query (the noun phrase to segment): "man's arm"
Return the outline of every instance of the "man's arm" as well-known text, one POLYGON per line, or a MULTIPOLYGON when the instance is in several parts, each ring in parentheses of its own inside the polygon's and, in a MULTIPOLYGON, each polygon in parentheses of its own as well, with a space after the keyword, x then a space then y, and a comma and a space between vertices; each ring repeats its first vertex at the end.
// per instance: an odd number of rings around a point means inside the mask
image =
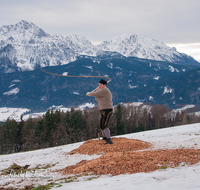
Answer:
MULTIPOLYGON (((87 91, 86 96, 91 96, 89 94, 92 92, 88 92, 87 91)), ((98 91, 99 89, 99 87, 98 87, 93 91, 98 91)))
POLYGON ((88 92, 87 91, 86 96, 93 96, 99 98, 103 97, 104 95, 104 90, 99 88, 97 88, 95 92, 88 92))

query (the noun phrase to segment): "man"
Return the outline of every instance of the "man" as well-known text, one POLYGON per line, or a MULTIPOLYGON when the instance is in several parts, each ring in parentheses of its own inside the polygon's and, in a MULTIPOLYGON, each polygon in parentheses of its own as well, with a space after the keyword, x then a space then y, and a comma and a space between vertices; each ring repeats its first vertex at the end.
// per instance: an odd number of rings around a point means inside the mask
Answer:
POLYGON ((87 91, 86 96, 93 96, 95 97, 97 102, 98 102, 98 108, 100 111, 101 116, 100 123, 100 127, 102 132, 103 138, 107 142, 104 144, 113 144, 111 139, 110 136, 110 131, 108 127, 108 124, 110 120, 111 116, 113 112, 113 108, 112 95, 110 91, 107 87, 107 81, 106 81, 102 79, 99 81, 99 85, 97 88, 95 92, 88 92, 87 91))

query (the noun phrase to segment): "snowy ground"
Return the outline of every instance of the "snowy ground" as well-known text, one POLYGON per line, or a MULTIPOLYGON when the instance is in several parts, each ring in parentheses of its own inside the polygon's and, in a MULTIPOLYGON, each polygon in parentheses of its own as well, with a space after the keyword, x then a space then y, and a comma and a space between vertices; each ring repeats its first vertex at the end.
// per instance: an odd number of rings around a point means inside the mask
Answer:
MULTIPOLYGON (((21 115, 23 115, 23 120, 27 120, 30 116, 32 118, 39 117, 45 115, 46 111, 44 112, 34 113, 30 113, 31 111, 30 109, 24 108, 18 108, 4 107, 0 107, 0 121, 4 122, 8 119, 6 118, 13 119, 16 121, 20 121, 21 119, 21 115)), ((74 108, 78 110, 83 110, 87 108, 91 108, 95 107, 95 104, 91 103, 85 103, 74 108)), ((55 110, 59 110, 65 112, 69 111, 72 109, 63 107, 63 105, 58 106, 52 105, 48 110, 52 110, 51 109, 55 110)), ((194 108, 196 106, 194 105, 187 105, 179 109, 175 109, 171 111, 174 112, 174 113, 183 111, 190 108, 194 108)), ((123 103, 124 106, 128 106, 126 105, 133 106, 139 106, 143 103, 139 102, 134 102, 132 103, 123 103)), ((200 114, 200 112, 195 112, 195 114, 199 116, 200 114)))
MULTIPOLYGON (((0 187, 7 184, 5 187, 12 187, 19 188, 28 185, 34 184, 37 186, 46 184, 54 181, 58 184, 51 189, 64 190, 68 189, 73 190, 83 189, 92 190, 104 189, 115 190, 127 189, 146 190, 182 190, 187 189, 196 190, 200 190, 200 182, 199 178, 200 174, 200 163, 190 166, 183 164, 176 168, 170 168, 159 170, 149 173, 140 173, 123 175, 113 176, 108 175, 100 177, 96 179, 91 176, 80 177, 73 182, 65 183, 63 178, 67 178, 69 176, 62 176, 59 174, 51 171, 56 169, 60 169, 70 165, 74 165, 82 160, 89 160, 99 157, 95 155, 92 156, 75 154, 76 155, 66 155, 66 153, 80 146, 84 142, 50 148, 27 152, 5 155, 0 155, 0 170, 7 168, 15 162, 17 164, 21 166, 30 165, 31 171, 25 175, 8 175, 6 176, 0 175, 0 187), (37 166, 47 166, 48 164, 53 166, 47 169, 39 169, 34 174, 33 169, 37 166)), ((200 149, 200 124, 192 124, 190 125, 185 125, 169 128, 142 132, 119 136, 117 137, 124 137, 132 139, 137 139, 152 143, 153 145, 153 149, 192 148, 200 149)))
MULTIPOLYGON (((47 110, 45 112, 34 113, 30 113, 31 111, 30 109, 24 108, 18 108, 4 107, 0 107, 0 121, 4 122, 8 119, 14 119, 16 121, 20 121, 21 119, 21 115, 23 115, 23 120, 27 120, 30 116, 32 118, 39 117, 45 115, 45 114, 47 110)), ((59 110, 65 112, 69 111, 72 109, 70 108, 66 108, 61 105, 59 106, 54 106, 54 105, 48 109, 49 110, 53 109, 54 110, 59 110)), ((81 105, 74 109, 83 110, 87 108, 91 108, 95 106, 94 104, 90 103, 86 103, 81 105)))

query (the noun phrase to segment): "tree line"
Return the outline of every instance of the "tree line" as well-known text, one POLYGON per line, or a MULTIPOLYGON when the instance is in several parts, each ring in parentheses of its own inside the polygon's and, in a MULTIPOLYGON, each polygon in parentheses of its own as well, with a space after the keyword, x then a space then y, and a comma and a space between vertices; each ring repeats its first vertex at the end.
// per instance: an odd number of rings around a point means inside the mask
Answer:
MULTIPOLYGON (((30 118, 24 121, 22 115, 19 123, 18 121, 7 119, 4 124, 0 123, 0 154, 5 154, 38 149, 57 146, 67 144, 84 141, 98 137, 98 132, 101 136, 101 131, 99 127, 100 114, 98 108, 94 107, 83 111, 72 108, 70 111, 64 112, 57 110, 48 110, 42 117, 34 118, 30 118)), ((126 104, 119 104, 114 108, 114 112, 111 118, 109 126, 112 136, 144 131, 175 126, 184 124, 188 124, 200 122, 200 117, 194 114, 191 114, 185 111, 181 112, 174 112, 164 105, 155 105, 151 106, 147 104, 142 104, 138 106, 134 106, 128 103, 126 104)))

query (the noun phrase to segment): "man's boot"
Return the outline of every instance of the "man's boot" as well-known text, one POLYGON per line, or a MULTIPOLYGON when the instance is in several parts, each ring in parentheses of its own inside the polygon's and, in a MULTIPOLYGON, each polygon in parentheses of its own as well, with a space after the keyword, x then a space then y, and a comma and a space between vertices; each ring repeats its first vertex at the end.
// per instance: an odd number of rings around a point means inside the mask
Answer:
POLYGON ((113 144, 112 140, 110 139, 112 138, 107 138, 107 143, 106 141, 105 145, 108 144, 113 144))
POLYGON ((107 141, 107 137, 103 137, 103 140, 107 141))

